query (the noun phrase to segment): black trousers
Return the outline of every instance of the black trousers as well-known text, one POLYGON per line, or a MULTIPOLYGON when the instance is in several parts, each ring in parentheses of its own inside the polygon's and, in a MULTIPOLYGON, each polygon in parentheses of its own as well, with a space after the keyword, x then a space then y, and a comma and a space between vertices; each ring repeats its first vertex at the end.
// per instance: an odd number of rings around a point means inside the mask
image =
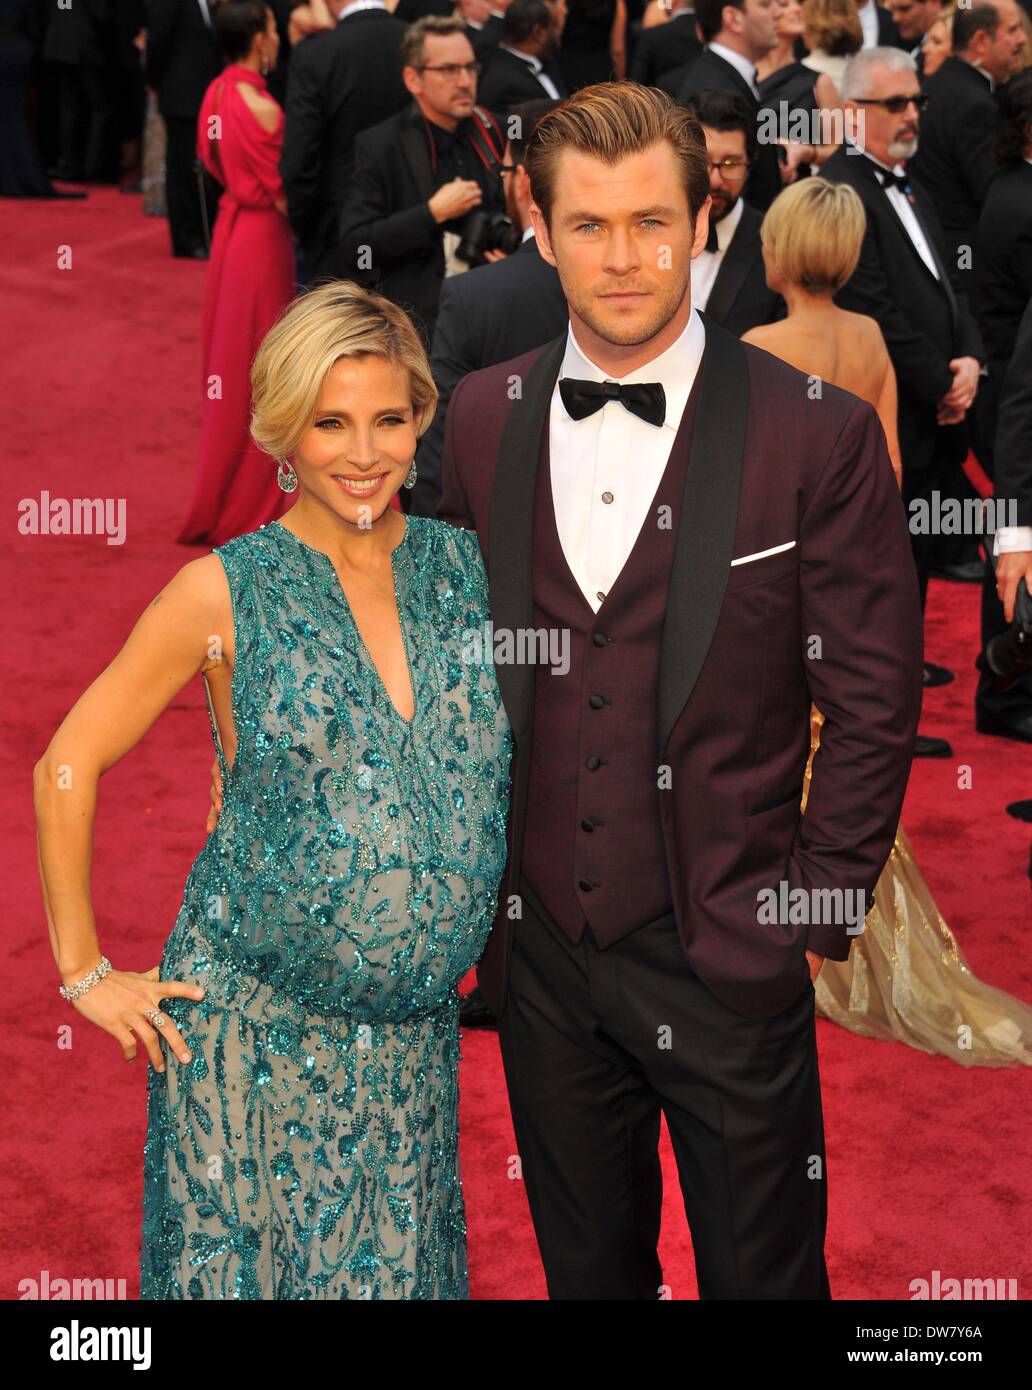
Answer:
MULTIPOLYGON (((195 163, 197 118, 165 116, 166 136, 166 201, 173 256, 189 257, 196 248, 206 246, 197 173, 195 163)), ((205 169, 202 176, 209 227, 212 234, 221 190, 205 169)))
POLYGON ((747 1019, 718 1000, 686 963, 672 914, 601 951, 589 931, 574 947, 522 882, 522 918, 514 928, 507 1006, 498 1028, 522 1172, 551 1300, 658 1300, 664 1282, 658 1256, 662 1184, 658 1146, 661 1111, 671 1134, 702 1299, 827 1299, 831 1297, 823 1251, 827 1208, 827 1180, 812 985, 778 1017, 747 1019))

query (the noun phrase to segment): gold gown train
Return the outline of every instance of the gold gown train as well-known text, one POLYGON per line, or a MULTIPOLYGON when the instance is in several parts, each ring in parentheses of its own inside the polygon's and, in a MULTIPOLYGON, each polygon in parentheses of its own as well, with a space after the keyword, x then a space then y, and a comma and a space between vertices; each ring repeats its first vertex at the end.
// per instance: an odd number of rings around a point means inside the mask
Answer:
MULTIPOLYGON (((899 825, 891 854, 875 888, 874 905, 860 934, 854 939, 847 962, 826 959, 815 982, 816 1013, 857 1033, 874 1038, 901 1041, 920 1050, 943 1055, 964 1066, 1032 1065, 1032 1006, 978 979, 972 972, 957 941, 940 914, 917 865, 908 837, 899 825)), ((805 775, 802 805, 805 809, 814 754, 817 750, 823 716, 814 708, 811 719, 811 751, 805 775)))

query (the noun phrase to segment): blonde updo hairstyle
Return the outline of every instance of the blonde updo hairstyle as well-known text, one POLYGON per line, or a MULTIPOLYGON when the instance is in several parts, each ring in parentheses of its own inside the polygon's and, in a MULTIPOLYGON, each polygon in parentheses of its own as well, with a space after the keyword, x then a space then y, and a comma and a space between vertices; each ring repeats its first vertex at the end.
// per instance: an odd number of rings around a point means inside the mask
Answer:
POLYGON ((252 411, 249 430, 256 444, 278 461, 290 457, 313 422, 326 375, 338 360, 378 355, 408 369, 417 436, 423 434, 433 419, 438 397, 427 356, 417 332, 405 311, 384 297, 345 279, 324 284, 299 296, 286 306, 260 345, 251 366, 252 411))
POLYGON ((849 185, 832 183, 820 177, 808 177, 784 189, 770 206, 761 225, 761 242, 780 274, 789 282, 812 294, 836 294, 856 271, 866 226, 866 217, 860 196, 849 185))

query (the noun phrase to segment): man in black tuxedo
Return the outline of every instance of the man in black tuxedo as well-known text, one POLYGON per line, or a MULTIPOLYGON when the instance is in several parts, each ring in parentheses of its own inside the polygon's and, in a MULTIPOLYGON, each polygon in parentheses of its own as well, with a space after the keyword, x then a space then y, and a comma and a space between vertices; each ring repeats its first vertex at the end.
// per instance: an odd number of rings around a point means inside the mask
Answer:
MULTIPOLYGON (((759 127, 761 116, 755 64, 777 44, 776 11, 773 0, 737 0, 736 4, 721 0, 696 0, 695 11, 696 23, 706 47, 704 53, 684 68, 674 69, 657 83, 683 104, 696 92, 710 88, 737 93, 745 100, 759 127)), ((748 202, 759 211, 765 211, 782 187, 776 144, 764 137, 759 143, 744 194, 748 202)))
MULTIPOLYGON (((205 259, 207 251, 195 159, 198 116, 203 95, 224 64, 214 36, 209 0, 148 0, 145 66, 147 84, 157 92, 158 106, 166 127, 166 200, 173 256, 205 259)), ((202 178, 209 229, 214 221, 220 191, 216 182, 204 170, 202 178)))
POLYGON ((628 74, 629 78, 648 86, 662 86, 661 79, 677 69, 687 69, 702 53, 702 46, 696 33, 695 12, 691 3, 671 3, 669 21, 640 31, 636 43, 628 74))
POLYGON ((320 278, 336 275, 340 206, 350 184, 355 139, 359 132, 407 106, 408 94, 401 79, 401 45, 407 27, 376 0, 359 8, 345 0, 326 0, 338 21, 335 29, 307 37, 293 50, 290 66, 281 167, 291 224, 302 249, 302 276, 308 287, 320 278))
MULTIPOLYGON (((977 392, 985 351, 930 195, 908 175, 906 164, 917 147, 918 113, 924 103, 913 57, 899 48, 864 49, 850 60, 843 83, 844 108, 855 135, 821 167, 823 178, 852 185, 864 204, 867 222, 859 265, 837 298, 842 307, 875 317, 881 328, 897 376, 898 427, 905 503, 931 503, 932 493, 948 494, 950 473, 966 455, 966 436, 961 427, 977 392)), ((924 603, 935 538, 911 522, 911 543, 924 603)), ((914 753, 924 756, 949 756, 952 751, 945 740, 919 737, 914 753)))
POLYGON ((479 84, 478 97, 484 106, 501 115, 507 115, 511 108, 523 102, 545 98, 561 99, 568 94, 556 61, 566 12, 566 0, 512 0, 503 20, 502 37, 479 84))
MULTIPOLYGON (((471 229, 466 217, 475 209, 504 218, 504 191, 498 170, 504 160, 505 136, 497 118, 476 103, 477 61, 461 20, 427 17, 408 27, 402 47, 403 80, 413 100, 405 110, 363 133, 356 139, 353 175, 342 206, 337 274, 366 284, 407 309, 429 350, 442 282, 447 274, 469 268, 457 255, 471 229)), ((489 240, 487 251, 477 261, 501 257, 502 251, 489 240)))
POLYGON ((994 174, 993 149, 999 116, 993 86, 1005 82, 1018 69, 1026 41, 1016 0, 992 0, 967 9, 958 8, 953 21, 953 53, 927 81, 928 107, 921 120, 920 145, 911 165, 912 174, 930 194, 947 238, 951 262, 958 267, 970 297, 972 293, 975 237, 979 216, 994 174))
POLYGON ((444 280, 432 340, 431 369, 440 395, 433 423, 420 439, 416 455, 417 481, 409 496, 409 510, 416 515, 435 516, 441 492, 441 461, 444 427, 450 396, 463 376, 545 343, 562 330, 567 318, 566 302, 556 269, 540 256, 529 210, 531 198, 529 182, 523 162, 526 143, 537 120, 557 104, 551 100, 538 100, 515 107, 510 115, 517 120, 519 135, 509 137, 505 159, 504 185, 507 216, 523 238, 515 251, 503 259, 444 280))
POLYGON ((702 124, 709 162, 711 206, 707 246, 692 263, 692 296, 695 307, 739 337, 756 326, 770 323, 785 315, 784 300, 767 286, 760 239, 761 216, 745 202, 741 192, 756 152, 756 123, 744 100, 735 93, 704 89, 686 102, 702 124))

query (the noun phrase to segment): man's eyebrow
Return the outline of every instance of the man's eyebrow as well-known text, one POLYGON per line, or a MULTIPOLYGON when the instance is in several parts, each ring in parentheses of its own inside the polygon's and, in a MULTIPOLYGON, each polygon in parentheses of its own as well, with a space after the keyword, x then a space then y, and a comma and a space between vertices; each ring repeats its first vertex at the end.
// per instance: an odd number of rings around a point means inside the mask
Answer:
MULTIPOLYGON (((571 225, 577 222, 596 222, 603 223, 608 219, 588 211, 573 211, 564 216, 562 220, 563 225, 571 225)), ((631 213, 631 217, 639 219, 650 216, 663 215, 669 217, 677 216, 677 210, 671 207, 663 205, 654 205, 654 206, 636 210, 631 213)))

